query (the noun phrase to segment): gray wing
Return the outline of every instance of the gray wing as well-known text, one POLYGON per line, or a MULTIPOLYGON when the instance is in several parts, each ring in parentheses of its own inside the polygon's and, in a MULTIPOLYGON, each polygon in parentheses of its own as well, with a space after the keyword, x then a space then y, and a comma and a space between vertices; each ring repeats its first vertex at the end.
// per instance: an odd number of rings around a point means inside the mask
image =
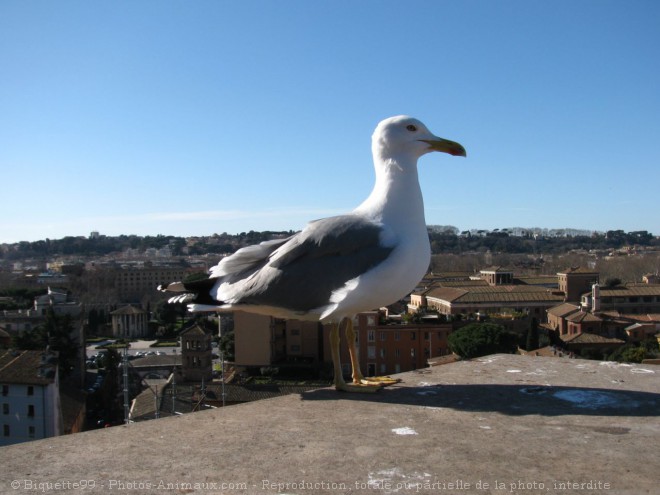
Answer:
POLYGON ((345 215, 316 221, 309 224, 304 230, 290 238, 260 263, 241 273, 240 277, 233 274, 221 278, 221 283, 238 284, 232 304, 273 306, 300 312, 304 312, 327 305, 333 292, 344 286, 346 282, 359 276, 385 260, 394 248, 385 246, 380 243, 383 226, 356 215, 345 215))
POLYGON ((287 238, 266 241, 259 244, 245 247, 238 250, 234 253, 220 261, 217 266, 210 268, 210 274, 211 278, 225 277, 229 280, 243 278, 245 274, 261 268, 266 260, 281 246, 295 237, 295 235, 287 238))

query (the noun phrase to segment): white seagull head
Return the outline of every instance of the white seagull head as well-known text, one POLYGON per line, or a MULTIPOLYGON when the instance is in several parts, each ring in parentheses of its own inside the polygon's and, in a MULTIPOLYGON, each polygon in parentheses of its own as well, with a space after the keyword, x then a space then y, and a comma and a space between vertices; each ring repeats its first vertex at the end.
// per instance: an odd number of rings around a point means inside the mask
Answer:
POLYGON ((393 158, 404 158, 404 161, 410 161, 416 163, 417 158, 427 153, 435 151, 445 152, 454 156, 466 156, 466 152, 462 145, 453 141, 441 138, 431 133, 425 125, 417 119, 403 115, 383 119, 377 126, 372 136, 372 149, 374 158, 386 161, 393 158))

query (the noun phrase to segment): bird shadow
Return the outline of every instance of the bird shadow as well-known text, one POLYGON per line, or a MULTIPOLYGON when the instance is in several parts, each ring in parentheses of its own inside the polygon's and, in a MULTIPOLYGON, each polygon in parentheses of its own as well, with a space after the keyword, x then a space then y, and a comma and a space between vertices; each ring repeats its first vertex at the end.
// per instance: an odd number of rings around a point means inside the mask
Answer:
POLYGON ((400 384, 384 388, 375 393, 352 393, 338 392, 331 388, 319 389, 301 393, 301 401, 355 401, 402 405, 473 412, 491 412, 514 416, 531 415, 551 416, 572 415, 599 416, 660 416, 660 394, 648 392, 581 387, 495 384, 431 384, 423 386, 409 386, 400 384))

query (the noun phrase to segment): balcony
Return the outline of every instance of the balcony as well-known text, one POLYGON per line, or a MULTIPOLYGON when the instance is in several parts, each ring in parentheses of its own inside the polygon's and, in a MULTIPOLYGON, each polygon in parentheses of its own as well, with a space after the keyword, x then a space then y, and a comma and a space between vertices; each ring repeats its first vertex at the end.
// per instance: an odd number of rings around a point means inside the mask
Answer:
POLYGON ((529 356, 497 355, 401 374, 402 382, 374 394, 347 394, 325 389, 191 414, 9 446, 2 448, 0 492, 18 492, 13 488, 55 489, 55 483, 85 484, 89 493, 100 493, 112 489, 146 493, 165 486, 172 493, 313 493, 317 494, 364 493, 603 493, 614 494, 653 493, 657 488, 657 446, 660 442, 660 367, 529 356))

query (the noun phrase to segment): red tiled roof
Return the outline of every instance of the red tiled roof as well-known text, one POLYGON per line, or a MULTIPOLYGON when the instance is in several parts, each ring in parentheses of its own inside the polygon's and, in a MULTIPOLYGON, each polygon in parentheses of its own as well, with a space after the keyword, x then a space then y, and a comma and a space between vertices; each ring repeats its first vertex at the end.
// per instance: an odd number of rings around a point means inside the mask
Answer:
POLYGON ((566 338, 562 338, 566 343, 577 344, 624 344, 624 341, 614 338, 610 338, 604 337, 599 335, 586 332, 582 332, 574 336, 571 336, 566 338))
POLYGON ((602 319, 589 312, 580 311, 580 312, 573 313, 567 316, 566 320, 574 323, 593 322, 601 322, 602 319))
MULTIPOLYGON (((0 382, 7 384, 47 385, 54 382, 54 376, 50 377, 43 374, 43 365, 46 364, 42 361, 45 351, 29 350, 6 350, 0 352, 0 382)), ((57 369, 57 360, 53 363, 49 364, 49 368, 57 369)), ((51 355, 50 359, 56 359, 56 355, 51 355)))
POLYGON ((553 307, 548 310, 548 314, 555 316, 562 317, 562 318, 566 316, 579 311, 580 309, 578 306, 570 303, 564 303, 553 307))

